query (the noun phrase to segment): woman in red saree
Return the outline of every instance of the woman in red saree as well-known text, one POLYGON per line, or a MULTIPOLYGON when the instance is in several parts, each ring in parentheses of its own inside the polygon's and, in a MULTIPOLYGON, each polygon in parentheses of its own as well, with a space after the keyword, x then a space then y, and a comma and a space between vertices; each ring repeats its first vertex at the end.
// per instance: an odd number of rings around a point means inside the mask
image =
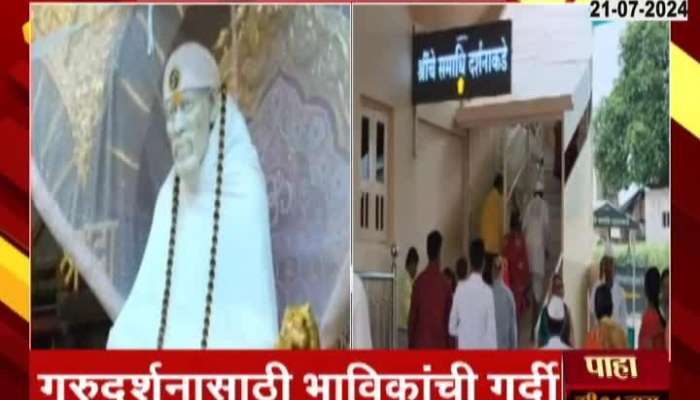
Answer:
POLYGON ((530 272, 525 239, 521 229, 520 217, 517 212, 513 212, 510 219, 510 232, 505 236, 503 254, 507 261, 507 267, 504 271, 504 281, 511 290, 513 294, 516 305, 516 314, 519 321, 524 312, 529 307, 529 303, 527 294, 530 283, 530 272))
POLYGON ((643 315, 638 343, 639 349, 663 349, 666 347, 665 338, 665 322, 659 310, 659 298, 661 277, 659 271, 656 267, 652 267, 647 270, 645 277, 644 286, 647 299, 647 307, 643 315))

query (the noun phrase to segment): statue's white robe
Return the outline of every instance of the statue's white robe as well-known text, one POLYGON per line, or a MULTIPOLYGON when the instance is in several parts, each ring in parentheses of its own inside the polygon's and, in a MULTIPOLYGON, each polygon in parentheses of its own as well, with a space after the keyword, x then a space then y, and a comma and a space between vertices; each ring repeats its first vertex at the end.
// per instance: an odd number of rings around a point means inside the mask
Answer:
MULTIPOLYGON (((216 274, 208 344, 208 348, 272 348, 279 332, 265 179, 259 164, 257 153, 251 142, 245 122, 235 103, 228 97, 227 104, 224 169, 218 238, 216 274)), ((189 191, 181 179, 173 270, 166 332, 164 342, 164 348, 199 348, 202 335, 212 239, 214 198, 219 140, 219 117, 212 130, 196 189, 189 191)), ((107 348, 156 348, 165 281, 171 216, 174 173, 172 168, 159 192, 146 248, 135 283, 110 332, 107 348)))

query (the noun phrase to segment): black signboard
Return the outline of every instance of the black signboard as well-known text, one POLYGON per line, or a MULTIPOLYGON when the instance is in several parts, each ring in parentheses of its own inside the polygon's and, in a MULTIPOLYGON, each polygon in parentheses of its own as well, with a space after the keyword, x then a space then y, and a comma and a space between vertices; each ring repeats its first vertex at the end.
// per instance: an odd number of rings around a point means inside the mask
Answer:
POLYGON ((614 227, 636 229, 638 228, 638 223, 627 214, 608 203, 605 203, 594 211, 594 228, 609 228, 614 227))
POLYGON ((413 38, 412 79, 412 96, 414 104, 506 94, 511 92, 512 24, 510 20, 505 20, 483 25, 458 28, 436 32, 415 34, 413 38))

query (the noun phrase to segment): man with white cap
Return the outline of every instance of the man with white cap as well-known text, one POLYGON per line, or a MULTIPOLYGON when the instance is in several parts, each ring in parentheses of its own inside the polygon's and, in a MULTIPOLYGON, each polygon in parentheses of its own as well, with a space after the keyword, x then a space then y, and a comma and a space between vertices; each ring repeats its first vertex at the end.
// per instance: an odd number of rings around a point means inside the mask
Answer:
POLYGON ((550 334, 548 342, 541 348, 546 349, 555 349, 559 350, 571 348, 562 339, 562 335, 565 323, 566 312, 563 299, 559 296, 552 296, 546 308, 548 330, 550 334))
POLYGON ((208 50, 197 43, 184 43, 172 53, 166 65, 163 80, 163 101, 166 118, 166 130, 170 142, 174 164, 158 193, 150 232, 139 271, 130 293, 110 332, 108 348, 272 348, 277 336, 277 310, 271 249, 266 188, 263 174, 243 117, 222 84, 216 62, 208 50))
POLYGON ((541 181, 538 181, 535 188, 534 195, 527 205, 523 217, 523 227, 527 248, 528 258, 531 274, 531 283, 536 305, 534 310, 538 310, 545 294, 545 278, 546 246, 549 233, 549 213, 548 206, 543 197, 544 186, 541 181))

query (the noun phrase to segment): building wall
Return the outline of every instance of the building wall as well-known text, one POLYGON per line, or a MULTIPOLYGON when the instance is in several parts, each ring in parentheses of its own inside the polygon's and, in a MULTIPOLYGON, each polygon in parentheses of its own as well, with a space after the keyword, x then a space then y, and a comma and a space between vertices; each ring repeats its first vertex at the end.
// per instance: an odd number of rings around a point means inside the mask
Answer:
MULTIPOLYGON (((572 313, 575 342, 579 346, 583 343, 587 329, 587 294, 591 284, 589 270, 592 265, 597 265, 597 260, 593 260, 593 252, 597 237, 593 225, 594 178, 593 139, 590 131, 564 187, 563 208, 563 263, 565 294, 565 300, 572 313)), ((564 137, 571 136, 565 133, 575 131, 582 114, 581 110, 586 108, 590 95, 591 74, 589 69, 582 77, 574 94, 574 109, 564 114, 564 137)))
MULTIPOLYGON (((633 218, 641 224, 642 233, 636 235, 636 240, 646 240, 646 215, 645 206, 646 200, 638 201, 634 206, 631 214, 633 218)), ((630 232, 627 232, 626 238, 630 238, 629 237, 630 232)))
MULTIPOLYGON (((443 265, 455 266, 455 260, 462 255, 462 247, 464 220, 463 193, 463 151, 462 138, 448 134, 438 129, 418 123, 417 158, 413 160, 414 170, 410 175, 402 175, 401 179, 414 180, 412 196, 414 200, 404 202, 398 199, 396 212, 397 224, 397 239, 405 244, 404 249, 411 243, 417 247, 422 257, 424 253, 426 237, 430 230, 437 229, 443 234, 443 265)), ((398 181, 397 193, 408 193, 401 190, 402 182, 398 181)), ((427 256, 422 259, 427 261, 427 256)))
POLYGON ((467 211, 469 224, 469 241, 480 236, 482 203, 492 186, 496 173, 502 171, 501 142, 503 128, 496 127, 492 128, 481 128, 471 130, 469 134, 469 148, 468 167, 469 171, 468 188, 469 197, 471 200, 467 211))
POLYGON ((598 263, 592 258, 596 237, 593 227, 592 191, 590 189, 593 184, 592 173, 593 169, 592 142, 590 136, 581 151, 578 161, 569 178, 564 191, 564 247, 563 245, 565 300, 572 313, 575 340, 577 345, 582 345, 587 329, 587 294, 590 286, 588 270, 593 265, 598 263))
POLYGON ((388 240, 380 243, 363 239, 358 233, 359 198, 356 190, 353 194, 354 228, 353 264, 356 270, 389 270, 391 265, 390 244, 395 241, 401 248, 397 263, 403 266, 407 249, 412 245, 418 249, 421 269, 427 261, 425 242, 430 229, 438 229, 443 235, 443 264, 453 265, 456 258, 461 254, 464 222, 463 169, 463 138, 435 125, 446 127, 446 122, 434 116, 451 114, 454 110, 444 109, 450 105, 432 105, 420 114, 432 123, 416 122, 415 158, 413 138, 413 108, 411 102, 411 44, 412 24, 407 8, 394 6, 366 6, 354 8, 353 24, 354 104, 353 115, 355 126, 353 163, 355 188, 359 183, 359 170, 355 160, 359 159, 359 106, 362 97, 369 98, 391 108, 393 115, 393 138, 390 142, 390 163, 388 172, 390 181, 390 230, 388 240))
POLYGON ((662 216, 664 212, 670 212, 669 198, 670 194, 668 188, 660 189, 646 189, 645 210, 645 225, 646 241, 649 243, 668 244, 670 241, 670 227, 663 227, 663 218, 662 216))

